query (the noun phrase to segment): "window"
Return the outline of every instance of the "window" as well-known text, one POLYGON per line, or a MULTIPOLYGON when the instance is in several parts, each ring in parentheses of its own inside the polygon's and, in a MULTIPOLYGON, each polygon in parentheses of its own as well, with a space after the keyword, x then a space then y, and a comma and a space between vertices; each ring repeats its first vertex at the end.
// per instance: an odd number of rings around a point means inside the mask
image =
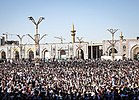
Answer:
POLYGON ((126 47, 127 46, 123 45, 123 51, 126 51, 126 47))

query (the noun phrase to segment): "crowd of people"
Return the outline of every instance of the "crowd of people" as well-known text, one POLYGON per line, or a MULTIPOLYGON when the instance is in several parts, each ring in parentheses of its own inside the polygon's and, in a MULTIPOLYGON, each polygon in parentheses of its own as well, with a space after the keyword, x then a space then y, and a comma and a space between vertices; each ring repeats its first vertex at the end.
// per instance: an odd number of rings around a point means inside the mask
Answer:
POLYGON ((27 60, 17 61, 12 60, 6 61, 0 64, 0 100, 139 100, 139 61, 131 60, 130 59, 126 60, 120 60, 116 61, 104 60, 96 59, 98 60, 90 59, 83 60, 79 59, 73 59, 61 60, 52 59, 45 61, 41 60, 37 66, 34 61, 27 60))

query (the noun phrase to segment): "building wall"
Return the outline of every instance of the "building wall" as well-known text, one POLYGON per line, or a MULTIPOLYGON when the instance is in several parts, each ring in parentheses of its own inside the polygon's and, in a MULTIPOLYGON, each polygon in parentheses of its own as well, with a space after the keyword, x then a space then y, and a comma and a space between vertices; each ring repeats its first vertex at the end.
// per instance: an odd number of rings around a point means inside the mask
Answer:
MULTIPOLYGON (((110 40, 103 40, 102 44, 94 44, 86 42, 81 43, 77 42, 73 43, 56 43, 40 44, 40 58, 54 58, 54 57, 59 59, 64 58, 76 57, 79 58, 80 54, 79 55, 79 50, 82 49, 83 53, 84 59, 92 59, 101 58, 99 57, 106 55, 104 56, 109 56, 110 52, 110 50, 112 47, 110 43, 110 40), (65 51, 65 55, 60 55, 60 50, 64 50, 65 51), (103 53, 99 53, 102 52, 103 50, 103 53)), ((122 56, 124 58, 129 58, 133 59, 138 55, 139 51, 139 40, 137 39, 124 39, 122 40, 116 40, 115 47, 115 48, 118 52, 114 55, 117 56, 122 56)), ((12 45, 14 44, 9 45, 5 44, 0 46, 0 58, 2 58, 2 52, 5 52, 6 56, 6 58, 11 59, 15 59, 15 53, 18 52, 19 54, 19 58, 21 58, 20 47, 20 45, 12 45)), ((32 51, 33 51, 34 55, 34 58, 36 58, 35 50, 36 52, 35 45, 33 44, 25 44, 27 45, 22 45, 22 58, 29 58, 29 52, 32 51)))
MULTIPOLYGON (((84 59, 88 59, 88 42, 84 42, 82 43, 73 43, 75 44, 69 43, 52 43, 44 44, 40 44, 40 58, 44 58, 47 57, 48 59, 51 58, 55 57, 56 58, 70 58, 71 56, 73 57, 77 57, 80 55, 78 54, 80 49, 82 49, 84 57, 84 59), (62 49, 64 51, 64 55, 62 55, 62 51, 61 53, 62 49)), ((0 52, 4 51, 6 54, 6 58, 10 59, 14 59, 16 58, 15 56, 17 52, 19 54, 19 58, 21 58, 20 45, 3 45, 5 46, 0 46, 0 52)), ((36 49, 34 48, 36 48, 34 44, 25 44, 27 45, 22 45, 22 58, 29 58, 29 52, 32 51, 33 51, 34 55, 34 58, 36 58, 36 53, 35 55, 36 51, 35 53, 36 49)), ((1 54, 0 57, 1 59, 1 54)))
MULTIPOLYGON (((139 49, 136 48, 139 48, 139 40, 137 39, 124 39, 122 40, 115 40, 116 42, 114 48, 115 46, 115 49, 119 52, 114 55, 117 56, 123 56, 121 57, 125 58, 123 57, 128 58, 134 59, 134 55, 136 55, 139 51, 139 49)), ((111 40, 103 40, 103 55, 110 56, 109 53, 110 53, 109 49, 110 51, 110 47, 111 49, 112 47, 109 41, 111 40)))

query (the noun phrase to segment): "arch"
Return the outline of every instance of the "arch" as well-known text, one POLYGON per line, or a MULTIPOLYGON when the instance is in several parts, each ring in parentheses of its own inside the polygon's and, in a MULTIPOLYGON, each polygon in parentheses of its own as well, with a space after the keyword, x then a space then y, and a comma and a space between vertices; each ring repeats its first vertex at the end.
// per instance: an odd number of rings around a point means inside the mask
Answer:
POLYGON ((58 51, 60 52, 60 58, 66 58, 66 51, 62 49, 63 50, 58 51))
POLYGON ((80 59, 84 59, 84 51, 82 49, 78 49, 76 50, 77 54, 76 52, 77 56, 77 58, 80 59))
POLYGON ((66 54, 65 50, 60 50, 60 55, 66 55, 66 54))
POLYGON ((133 59, 139 60, 139 45, 134 45, 131 49, 130 54, 130 58, 133 59))
POLYGON ((43 52, 43 58, 46 59, 50 59, 50 54, 48 50, 46 48, 43 52))
POLYGON ((139 60, 139 52, 137 52, 137 56, 136 59, 139 60))
POLYGON ((50 53, 47 48, 44 48, 42 51, 42 57, 45 61, 45 59, 50 59, 50 53))
POLYGON ((28 53, 28 57, 30 60, 34 59, 34 53, 31 49, 28 53))
POLYGON ((2 59, 6 59, 6 55, 5 51, 2 51, 1 53, 1 57, 2 59))
POLYGON ((16 60, 20 59, 19 58, 19 52, 17 51, 15 51, 14 55, 16 60))
MULTIPOLYGON (((112 47, 110 47, 106 50, 108 50, 108 55, 111 56, 112 52, 112 47)), ((119 52, 117 50, 115 47, 114 49, 114 54, 119 52)))

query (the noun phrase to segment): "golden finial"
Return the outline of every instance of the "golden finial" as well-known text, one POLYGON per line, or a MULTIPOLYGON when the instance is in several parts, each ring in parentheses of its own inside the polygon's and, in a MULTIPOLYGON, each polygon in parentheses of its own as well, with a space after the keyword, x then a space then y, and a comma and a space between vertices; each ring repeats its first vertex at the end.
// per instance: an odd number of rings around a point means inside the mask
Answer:
POLYGON ((73 31, 74 29, 74 23, 72 29, 73 31))
POLYGON ((74 28, 74 23, 72 26, 72 31, 70 31, 74 34, 76 31, 74 28))
POLYGON ((121 31, 121 35, 122 37, 122 33, 121 31))
POLYGON ((123 39, 123 35, 121 31, 120 38, 122 41, 123 39))

